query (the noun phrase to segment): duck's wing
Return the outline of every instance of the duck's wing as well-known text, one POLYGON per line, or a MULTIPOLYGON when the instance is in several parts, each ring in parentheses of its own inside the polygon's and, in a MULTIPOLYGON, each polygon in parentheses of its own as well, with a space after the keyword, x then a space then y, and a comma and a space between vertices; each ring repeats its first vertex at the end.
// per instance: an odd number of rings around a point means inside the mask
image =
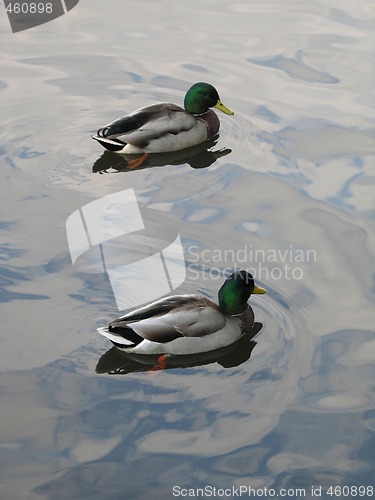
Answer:
POLYGON ((114 139, 123 136, 123 140, 128 143, 140 148, 146 147, 150 140, 163 137, 168 134, 176 135, 180 132, 185 131, 189 131, 196 123, 196 118, 177 105, 169 103, 157 104, 142 108, 122 118, 115 120, 97 131, 97 138, 114 139))
POLYGON ((158 300, 134 310, 113 321, 124 321, 129 322, 147 319, 158 315, 167 313, 179 307, 191 304, 199 304, 205 299, 198 295, 194 294, 185 294, 181 295, 176 295, 162 298, 158 300))
POLYGON ((139 338, 146 339, 155 342, 168 342, 182 336, 193 337, 198 337, 207 335, 223 328, 225 324, 226 320, 225 316, 221 313, 217 305, 207 299, 194 295, 182 295, 160 300, 124 316, 110 323, 109 328, 109 332, 120 335, 134 343, 138 343, 139 338))

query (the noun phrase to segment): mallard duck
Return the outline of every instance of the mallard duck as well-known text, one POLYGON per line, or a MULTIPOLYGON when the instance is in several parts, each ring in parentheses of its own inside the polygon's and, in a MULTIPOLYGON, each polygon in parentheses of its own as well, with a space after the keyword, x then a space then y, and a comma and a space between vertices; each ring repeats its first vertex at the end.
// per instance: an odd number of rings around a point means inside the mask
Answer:
POLYGON ((254 312, 247 302, 251 294, 262 294, 267 292, 262 288, 255 285, 252 275, 244 271, 237 271, 228 277, 218 292, 219 305, 199 295, 179 295, 163 298, 148 305, 135 310, 111 322, 108 327, 99 328, 98 332, 106 337, 118 348, 127 353, 180 355, 195 354, 215 350, 229 345, 239 340, 244 332, 245 327, 250 326, 254 323, 254 312))
POLYGON ((172 103, 155 104, 141 108, 126 116, 118 119, 99 129, 97 134, 91 137, 97 141, 107 150, 125 154, 139 154, 143 152, 143 156, 135 161, 133 166, 138 166, 151 153, 171 152, 181 150, 201 143, 212 137, 219 131, 220 123, 217 114, 208 108, 213 107, 229 115, 235 114, 221 102, 217 91, 211 84, 200 82, 195 84, 187 91, 184 101, 184 109, 172 103))

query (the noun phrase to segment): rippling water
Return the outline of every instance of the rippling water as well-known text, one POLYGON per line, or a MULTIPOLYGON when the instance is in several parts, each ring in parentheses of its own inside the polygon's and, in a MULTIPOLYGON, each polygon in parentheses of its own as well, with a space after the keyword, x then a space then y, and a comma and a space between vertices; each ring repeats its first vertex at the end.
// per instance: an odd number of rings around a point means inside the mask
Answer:
POLYGON ((305 488, 308 499, 313 486, 373 486, 375 413, 373 391, 375 342, 374 337, 374 186, 373 51, 374 8, 369 0, 341 1, 172 2, 165 0, 126 3, 82 1, 72 11, 51 23, 12 35, 4 15, 1 21, 2 60, 2 115, 1 134, 3 234, 1 365, 2 369, 1 422, 1 498, 51 498, 140 499, 173 498, 172 486, 230 488, 248 484, 255 488, 305 488), (177 292, 202 294, 214 300, 225 276, 234 268, 250 268, 269 294, 251 299, 257 323, 254 338, 245 338, 238 347, 212 359, 200 359, 163 371, 150 371, 150 366, 118 356, 95 330, 119 313, 106 275, 89 273, 71 264, 65 230, 66 218, 81 206, 106 195, 130 188, 135 190, 145 224, 181 234, 188 276, 177 292), (103 153, 89 135, 108 121, 149 103, 167 101, 181 104, 187 87, 201 79, 216 85, 222 100, 236 115, 221 115, 220 135, 205 152, 151 158, 142 168, 130 170, 118 156, 103 153))

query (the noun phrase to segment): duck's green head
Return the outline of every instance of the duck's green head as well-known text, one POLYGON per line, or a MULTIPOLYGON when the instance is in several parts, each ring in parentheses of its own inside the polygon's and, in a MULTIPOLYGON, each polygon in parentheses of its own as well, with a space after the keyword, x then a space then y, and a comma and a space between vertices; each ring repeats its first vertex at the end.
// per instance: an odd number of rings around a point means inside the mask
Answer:
POLYGON ((266 290, 260 287, 255 285, 253 277, 250 273, 242 270, 234 273, 228 277, 220 289, 218 295, 220 309, 224 314, 233 315, 241 314, 246 311, 248 306, 247 302, 251 294, 262 294, 266 293, 266 290))
POLYGON ((185 110, 189 113, 194 114, 202 114, 208 111, 209 107, 214 107, 229 115, 235 114, 221 102, 217 91, 211 84, 200 82, 193 85, 186 94, 184 101, 185 110))

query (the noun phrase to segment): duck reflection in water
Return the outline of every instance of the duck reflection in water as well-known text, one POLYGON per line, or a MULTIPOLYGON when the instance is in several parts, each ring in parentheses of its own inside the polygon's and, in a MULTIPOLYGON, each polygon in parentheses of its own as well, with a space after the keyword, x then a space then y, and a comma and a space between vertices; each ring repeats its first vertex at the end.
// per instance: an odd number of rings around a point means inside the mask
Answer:
POLYGON ((260 322, 254 322, 236 343, 214 351, 191 355, 179 356, 139 355, 132 353, 125 353, 114 347, 101 356, 96 367, 96 372, 100 374, 123 375, 135 372, 151 372, 168 369, 185 368, 200 366, 216 363, 225 368, 230 368, 238 366, 250 359, 251 354, 256 344, 252 339, 259 333, 263 326, 260 322))
POLYGON ((131 155, 118 154, 106 151, 96 161, 92 168, 92 172, 102 174, 107 173, 128 172, 153 167, 169 165, 180 165, 187 164, 195 169, 206 168, 213 164, 218 159, 231 153, 230 149, 224 148, 216 150, 211 150, 217 145, 219 135, 216 136, 201 144, 188 148, 174 152, 149 154, 147 158, 140 164, 132 167, 135 156, 131 155))

